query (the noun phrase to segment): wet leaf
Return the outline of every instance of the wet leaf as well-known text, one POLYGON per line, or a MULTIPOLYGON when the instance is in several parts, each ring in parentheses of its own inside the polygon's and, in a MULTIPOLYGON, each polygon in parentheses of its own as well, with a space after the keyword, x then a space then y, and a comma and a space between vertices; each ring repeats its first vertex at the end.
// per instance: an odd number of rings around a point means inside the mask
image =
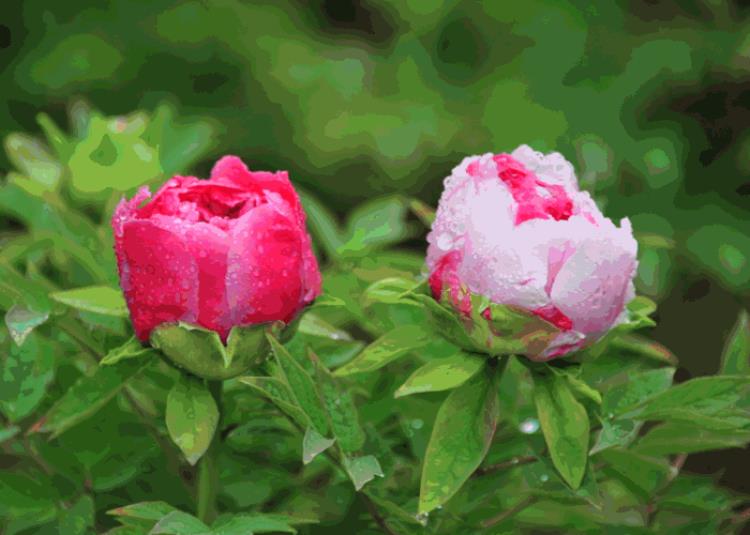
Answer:
POLYGON ((166 412, 166 424, 171 438, 183 453, 190 464, 194 466, 208 448, 216 431, 219 419, 218 408, 214 399, 204 381, 188 375, 182 374, 179 380, 170 391, 167 399, 166 412))

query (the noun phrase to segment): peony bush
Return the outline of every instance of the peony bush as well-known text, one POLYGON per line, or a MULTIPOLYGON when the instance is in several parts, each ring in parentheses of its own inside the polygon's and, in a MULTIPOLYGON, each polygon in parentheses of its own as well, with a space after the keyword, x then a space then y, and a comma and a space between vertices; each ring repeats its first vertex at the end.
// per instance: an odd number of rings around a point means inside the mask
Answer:
POLYGON ((207 180, 185 175, 197 155, 162 162, 165 141, 180 132, 189 140, 198 134, 185 125, 175 129, 162 113, 110 118, 78 109, 75 118, 88 126, 68 135, 44 116, 46 143, 26 137, 11 156, 22 164, 0 186, 0 210, 17 228, 0 251, 0 306, 5 317, 2 330, 0 524, 3 533, 219 534, 285 533, 737 533, 748 519, 747 499, 685 469, 689 454, 746 446, 750 441, 750 321, 744 312, 731 330, 717 375, 675 380, 679 358, 646 336, 656 322, 656 304, 634 292, 638 245, 628 218, 614 224, 578 182, 573 164, 559 153, 542 154, 527 146, 465 158, 449 175, 436 208, 400 195, 365 202, 343 221, 283 172, 252 171, 235 155, 218 159, 207 180), (117 156, 97 175, 76 156, 108 132, 117 156), (149 165, 132 165, 132 153, 150 154, 149 165))

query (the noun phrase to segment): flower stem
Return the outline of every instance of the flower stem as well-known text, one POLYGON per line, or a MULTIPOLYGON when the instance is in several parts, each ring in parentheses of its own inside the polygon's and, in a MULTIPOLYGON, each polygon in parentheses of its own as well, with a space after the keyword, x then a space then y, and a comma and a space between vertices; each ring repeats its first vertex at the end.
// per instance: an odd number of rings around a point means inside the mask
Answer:
POLYGON ((219 381, 208 381, 209 389, 216 403, 219 413, 219 421, 210 446, 198 462, 197 471, 197 517, 205 523, 210 525, 217 515, 217 498, 219 487, 219 477, 216 459, 221 439, 221 423, 222 403, 221 396, 223 383, 219 381))

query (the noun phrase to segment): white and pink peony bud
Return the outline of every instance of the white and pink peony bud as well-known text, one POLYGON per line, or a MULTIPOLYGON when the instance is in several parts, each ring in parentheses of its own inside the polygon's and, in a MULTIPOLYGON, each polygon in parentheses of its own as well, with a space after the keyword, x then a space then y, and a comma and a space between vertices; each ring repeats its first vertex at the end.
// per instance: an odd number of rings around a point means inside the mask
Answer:
MULTIPOLYGON (((628 219, 621 220, 619 227, 602 214, 587 192, 580 192, 572 165, 559 153, 544 155, 524 145, 509 154, 487 154, 465 158, 445 181, 445 187, 428 240, 427 263, 433 295, 466 317, 472 316, 472 295, 481 296, 490 302, 523 310, 555 327, 555 335, 542 345, 526 351, 526 356, 535 360, 547 360, 567 354, 591 344, 626 317, 625 306, 634 296, 633 277, 635 273, 637 245, 628 219)), ((490 307, 479 313, 491 322, 490 307)))

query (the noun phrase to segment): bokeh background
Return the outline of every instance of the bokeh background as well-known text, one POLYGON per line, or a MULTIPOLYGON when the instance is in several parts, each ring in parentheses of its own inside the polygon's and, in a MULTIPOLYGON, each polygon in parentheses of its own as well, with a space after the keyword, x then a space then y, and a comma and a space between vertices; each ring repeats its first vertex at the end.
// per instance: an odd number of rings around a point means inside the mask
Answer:
MULTIPOLYGON (((6 142, 0 168, 54 180, 67 171, 84 191, 92 191, 101 179, 120 192, 180 171, 206 176, 215 158, 226 153, 238 154, 256 169, 289 169, 295 183, 342 219, 359 203, 382 195, 397 194, 435 205, 445 176, 466 154, 509 151, 524 142, 541 151, 558 150, 574 163, 583 186, 591 191, 611 218, 630 217, 640 240, 638 290, 659 302, 658 325, 651 334, 680 357, 682 378, 716 372, 724 340, 741 308, 750 306, 750 64, 750 3, 737 1, 525 2, 416 0, 304 1, 5 1, 0 9, 0 133, 6 142), (80 140, 68 146, 66 169, 52 159, 42 166, 48 150, 28 136, 54 135, 53 122, 80 140), (76 117, 90 117, 92 109, 106 116, 128 115, 119 130, 102 121, 76 124, 76 117), (157 123, 163 137, 154 139, 147 125, 157 123)), ((690 456, 687 469, 710 473, 725 471, 722 482, 747 493, 748 451, 733 451, 690 456)), ((11 235, 18 218, 3 211, 0 232, 11 235)), ((424 249, 423 231, 401 245, 418 251, 424 249)))

